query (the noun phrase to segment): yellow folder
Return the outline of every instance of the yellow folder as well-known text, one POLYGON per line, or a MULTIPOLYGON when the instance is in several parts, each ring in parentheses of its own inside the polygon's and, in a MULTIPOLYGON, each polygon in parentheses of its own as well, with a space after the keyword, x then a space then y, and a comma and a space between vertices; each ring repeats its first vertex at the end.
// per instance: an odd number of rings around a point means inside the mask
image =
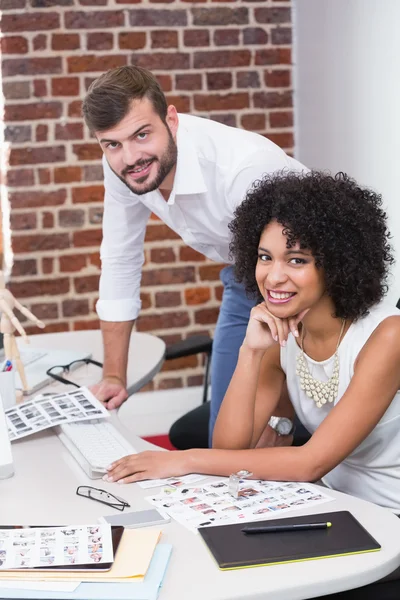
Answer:
POLYGON ((116 554, 114 562, 110 570, 105 572, 87 571, 61 571, 53 569, 47 571, 43 569, 37 570, 0 570, 0 579, 46 580, 55 579, 60 580, 94 582, 127 582, 132 581, 139 582, 143 580, 153 555, 156 546, 161 535, 161 530, 150 528, 152 529, 125 529, 116 554))

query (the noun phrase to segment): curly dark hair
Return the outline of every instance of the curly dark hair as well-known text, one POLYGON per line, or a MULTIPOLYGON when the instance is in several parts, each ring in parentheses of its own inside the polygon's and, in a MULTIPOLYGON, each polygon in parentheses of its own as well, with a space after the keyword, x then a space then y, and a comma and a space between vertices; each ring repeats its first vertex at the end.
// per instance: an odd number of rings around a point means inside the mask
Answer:
POLYGON ((244 284, 248 294, 262 299, 255 278, 255 269, 258 257, 258 248, 260 237, 267 224, 276 219, 285 229, 288 249, 299 241, 301 248, 310 250, 315 259, 317 267, 324 269, 327 292, 335 306, 335 317, 355 320, 366 315, 371 307, 382 299, 387 290, 387 279, 389 267, 394 261, 390 244, 385 212, 381 209, 382 197, 370 189, 363 188, 344 173, 339 173, 335 176, 321 172, 316 171, 305 174, 296 172, 280 172, 269 175, 254 183, 243 202, 239 205, 229 226, 232 236, 230 252, 235 264, 236 279, 244 284))

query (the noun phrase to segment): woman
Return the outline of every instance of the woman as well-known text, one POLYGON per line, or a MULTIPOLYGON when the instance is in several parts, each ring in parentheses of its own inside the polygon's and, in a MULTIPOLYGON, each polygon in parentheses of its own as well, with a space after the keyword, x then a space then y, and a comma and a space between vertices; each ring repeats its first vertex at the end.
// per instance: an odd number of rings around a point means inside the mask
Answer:
POLYGON ((110 466, 107 479, 121 483, 195 472, 226 476, 245 468, 257 479, 308 481, 321 480, 334 489, 352 494, 400 512, 400 319, 398 311, 384 306, 381 302, 385 292, 388 267, 392 262, 385 213, 381 210, 381 196, 359 186, 342 173, 335 177, 316 172, 307 174, 271 175, 256 183, 238 209, 230 226, 232 234, 231 249, 238 279, 245 282, 248 292, 259 293, 261 301, 252 311, 235 372, 223 402, 214 431, 213 448, 167 453, 147 452, 123 458, 110 466), (271 415, 276 414, 282 390, 286 383, 292 405, 300 420, 312 434, 311 439, 302 447, 257 447, 271 415))

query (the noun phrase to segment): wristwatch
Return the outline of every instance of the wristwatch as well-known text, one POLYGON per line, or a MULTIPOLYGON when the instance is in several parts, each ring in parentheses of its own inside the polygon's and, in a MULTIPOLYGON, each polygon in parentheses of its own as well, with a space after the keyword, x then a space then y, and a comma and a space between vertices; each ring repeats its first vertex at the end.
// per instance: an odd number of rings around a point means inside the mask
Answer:
POLYGON ((267 424, 273 429, 274 429, 279 436, 290 435, 294 433, 295 426, 292 420, 286 417, 282 417, 272 416, 267 424))

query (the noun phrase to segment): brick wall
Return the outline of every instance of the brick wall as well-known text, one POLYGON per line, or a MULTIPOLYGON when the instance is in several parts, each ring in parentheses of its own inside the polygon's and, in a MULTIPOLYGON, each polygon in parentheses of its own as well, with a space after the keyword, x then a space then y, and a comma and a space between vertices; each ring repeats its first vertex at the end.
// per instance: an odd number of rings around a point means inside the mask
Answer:
MULTIPOLYGON (((47 325, 46 332, 98 328, 95 306, 98 288, 103 189, 99 146, 84 127, 81 117, 81 100, 89 83, 101 72, 118 65, 135 64, 152 69, 158 76, 169 101, 182 112, 189 112, 264 134, 288 151, 293 147, 291 80, 291 16, 289 0, 198 0, 0 0, 2 12, 2 83, 5 100, 5 135, 10 145, 8 179, 14 259, 10 288, 47 325)), ((212 332, 222 292, 218 276, 220 268, 186 246, 160 221, 153 217, 149 224, 146 237, 146 260, 142 282, 143 308, 137 326, 138 331, 151 331, 171 342, 196 332, 212 332)), ((168 363, 153 385, 160 388, 200 384, 202 370, 199 356, 168 363)))

